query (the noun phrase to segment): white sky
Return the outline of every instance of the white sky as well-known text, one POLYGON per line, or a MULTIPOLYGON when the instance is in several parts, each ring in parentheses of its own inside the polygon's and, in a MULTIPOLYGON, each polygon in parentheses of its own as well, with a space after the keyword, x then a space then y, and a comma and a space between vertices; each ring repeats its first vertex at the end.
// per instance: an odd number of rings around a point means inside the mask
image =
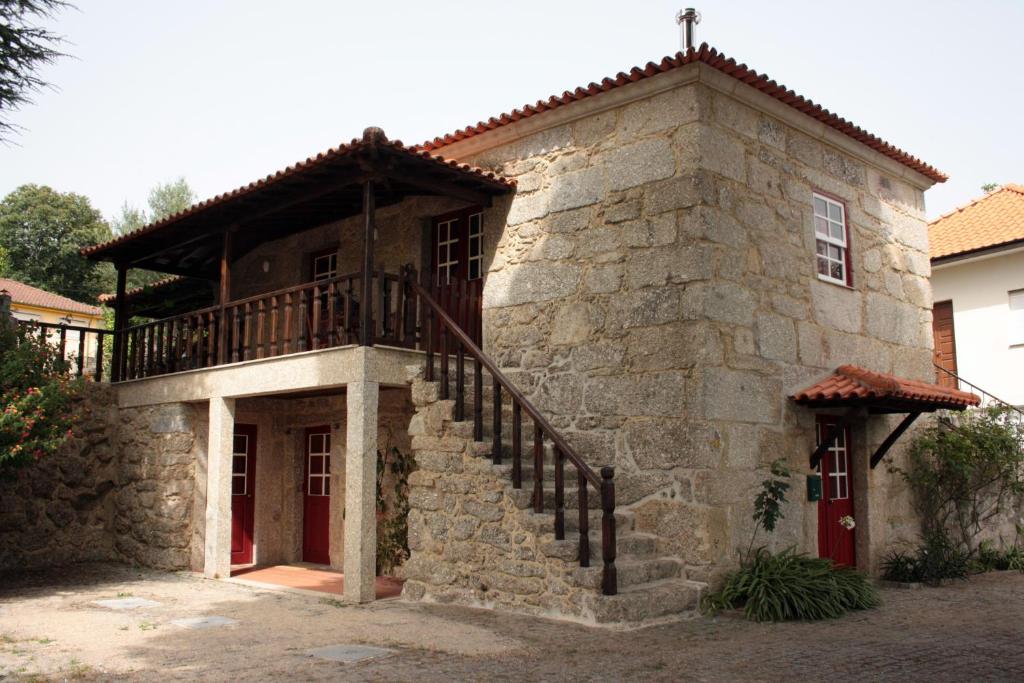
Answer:
MULTIPOLYGON (((45 69, 44 76, 57 86, 13 116, 26 131, 13 146, 0 147, 0 196, 29 181, 84 194, 109 218, 126 201, 144 207, 151 186, 184 175, 202 199, 237 187, 356 136, 368 125, 381 125, 389 136, 412 144, 677 51, 679 40, 674 15, 684 2, 630 0, 474 2, 450 0, 408 2, 127 0, 77 0, 80 9, 59 14, 52 26, 68 38, 71 58, 45 69)), ((925 194, 932 218, 980 194, 983 182, 1024 182, 1022 118, 1024 111, 1024 3, 1020 0, 883 2, 699 0, 698 38, 951 175, 950 180, 925 194)))

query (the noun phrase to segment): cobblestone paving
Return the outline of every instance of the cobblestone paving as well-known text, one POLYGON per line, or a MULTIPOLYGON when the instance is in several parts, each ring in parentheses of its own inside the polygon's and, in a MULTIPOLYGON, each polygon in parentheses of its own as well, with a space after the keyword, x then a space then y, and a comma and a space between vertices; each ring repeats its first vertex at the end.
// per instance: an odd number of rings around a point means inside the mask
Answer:
POLYGON ((829 622, 756 625, 734 616, 699 619, 623 633, 481 610, 384 601, 369 607, 347 607, 323 598, 263 591, 224 582, 205 582, 189 576, 103 566, 69 570, 62 576, 3 577, 0 581, 0 680, 19 680, 39 674, 45 679, 158 680, 591 681, 738 681, 829 680, 1024 681, 1024 574, 1005 572, 976 577, 954 585, 918 590, 883 589, 883 607, 829 622), (305 654, 310 648, 354 642, 396 650, 396 655, 352 664, 316 660, 305 654), (164 603, 142 615, 88 607, 88 601, 128 592, 164 603), (240 622, 234 626, 198 631, 173 627, 172 620, 206 609, 240 622), (76 581, 75 572, 92 575, 76 581))

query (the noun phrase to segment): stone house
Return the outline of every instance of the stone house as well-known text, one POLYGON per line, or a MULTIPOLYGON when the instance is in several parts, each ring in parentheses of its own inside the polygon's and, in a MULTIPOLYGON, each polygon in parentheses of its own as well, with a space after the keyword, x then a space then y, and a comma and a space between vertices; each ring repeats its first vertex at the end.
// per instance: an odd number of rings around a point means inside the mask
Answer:
POLYGON ((121 516, 122 556, 140 560, 166 547, 160 563, 227 577, 233 565, 317 562, 344 570, 347 599, 374 599, 376 452, 386 446, 414 454, 418 468, 409 478, 409 558, 400 569, 405 597, 512 609, 595 622, 635 623, 692 612, 702 589, 731 567, 752 535, 752 499, 769 463, 782 457, 796 475, 782 528, 769 540, 876 571, 885 548, 915 539, 917 528, 906 490, 878 461, 902 456, 894 440, 921 412, 968 406, 976 397, 926 383, 931 379, 931 296, 924 192, 944 174, 705 45, 409 148, 370 127, 362 137, 83 253, 116 264, 119 276, 113 377, 121 423, 116 443, 129 460, 117 494, 126 511, 140 495, 156 496, 144 513, 121 516), (126 293, 125 274, 133 266, 177 275, 157 287, 126 293), (858 520, 852 533, 835 525, 847 513, 858 520), (822 481, 822 501, 808 494, 822 481))

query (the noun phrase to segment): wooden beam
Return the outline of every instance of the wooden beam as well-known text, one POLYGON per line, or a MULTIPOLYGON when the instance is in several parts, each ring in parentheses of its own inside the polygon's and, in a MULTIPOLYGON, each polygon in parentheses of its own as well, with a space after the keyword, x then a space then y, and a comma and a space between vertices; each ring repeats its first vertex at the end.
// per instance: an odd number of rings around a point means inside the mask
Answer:
POLYGON ((907 415, 886 439, 882 443, 871 457, 870 462, 870 466, 873 470, 900 437, 913 423, 921 414, 920 412, 912 412, 907 415))
POLYGON ((123 347, 122 331, 126 321, 125 311, 126 303, 126 285, 128 266, 124 264, 117 264, 117 277, 115 305, 114 331, 111 370, 111 382, 120 382, 121 374, 123 347))
POLYGON ((230 262, 232 250, 233 231, 229 229, 223 233, 222 250, 220 262, 220 278, 219 299, 218 303, 220 307, 217 334, 218 365, 226 362, 227 349, 226 304, 230 300, 231 286, 231 275, 230 262))
POLYGON ((362 293, 360 305, 361 320, 360 325, 360 344, 364 346, 372 346, 374 341, 373 316, 373 289, 372 282, 374 262, 373 255, 374 250, 375 214, 375 194, 374 181, 369 179, 364 181, 363 190, 364 238, 364 248, 362 278, 362 293))
POLYGON ((492 196, 487 193, 467 188, 456 183, 441 179, 434 176, 428 176, 426 172, 416 172, 412 173, 391 169, 384 174, 394 180, 426 190, 434 194, 455 198, 485 208, 492 206, 492 196))

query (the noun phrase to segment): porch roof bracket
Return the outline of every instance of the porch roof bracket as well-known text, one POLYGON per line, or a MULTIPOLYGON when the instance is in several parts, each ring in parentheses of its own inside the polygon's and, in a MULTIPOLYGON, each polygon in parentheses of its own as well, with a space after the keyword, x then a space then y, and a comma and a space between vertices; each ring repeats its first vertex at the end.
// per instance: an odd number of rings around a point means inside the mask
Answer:
POLYGON ((843 425, 842 421, 838 421, 833 424, 820 443, 812 453, 810 457, 810 468, 813 470, 817 469, 821 459, 825 453, 834 443, 839 435, 843 425))
POLYGON ((910 412, 880 445, 870 459, 870 467, 874 469, 900 437, 913 423, 921 414, 920 412, 910 412))

